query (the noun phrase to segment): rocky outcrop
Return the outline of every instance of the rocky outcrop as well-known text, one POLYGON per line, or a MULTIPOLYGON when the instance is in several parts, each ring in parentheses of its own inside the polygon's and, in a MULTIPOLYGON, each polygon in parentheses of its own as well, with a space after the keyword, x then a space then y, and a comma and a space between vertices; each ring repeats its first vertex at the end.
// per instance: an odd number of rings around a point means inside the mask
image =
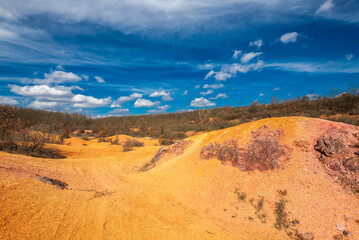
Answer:
POLYGON ((149 170, 153 168, 157 165, 160 160, 164 160, 173 157, 178 156, 183 154, 185 150, 192 142, 191 140, 182 140, 176 142, 171 146, 168 148, 161 147, 151 161, 145 164, 145 165, 139 170, 144 172, 149 170))
POLYGON ((354 193, 359 194, 359 157, 357 153, 359 149, 359 134, 347 131, 336 129, 338 128, 334 128, 329 130, 322 136, 318 139, 314 147, 314 148, 318 153, 318 158, 324 166, 328 174, 334 178, 338 182, 348 189, 352 190, 354 193))

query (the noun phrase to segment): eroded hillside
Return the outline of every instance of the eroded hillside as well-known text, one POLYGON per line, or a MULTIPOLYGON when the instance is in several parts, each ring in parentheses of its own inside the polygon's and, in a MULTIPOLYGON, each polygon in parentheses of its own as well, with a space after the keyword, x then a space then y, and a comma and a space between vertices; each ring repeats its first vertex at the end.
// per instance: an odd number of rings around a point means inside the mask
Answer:
MULTIPOLYGON (((358 165, 359 127, 322 120, 298 117, 267 119, 190 137, 169 147, 157 146, 157 141, 143 137, 144 147, 136 147, 131 151, 124 152, 122 146, 94 140, 87 141, 76 138, 67 139, 59 148, 65 159, 42 159, 9 154, 0 152, 0 239, 292 239, 359 239, 359 172, 358 165), (63 189, 51 181, 56 180, 66 184, 63 189)), ((124 141, 128 136, 118 135, 119 141, 124 141)))

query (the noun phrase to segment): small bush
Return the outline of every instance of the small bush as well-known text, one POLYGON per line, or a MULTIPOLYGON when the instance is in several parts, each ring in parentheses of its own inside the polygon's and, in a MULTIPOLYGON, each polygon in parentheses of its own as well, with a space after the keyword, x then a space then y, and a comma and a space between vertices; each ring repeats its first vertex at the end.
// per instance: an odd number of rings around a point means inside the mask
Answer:
POLYGON ((141 141, 135 139, 127 138, 127 139, 123 144, 124 149, 123 150, 124 152, 133 150, 133 147, 143 147, 144 145, 145 144, 141 141))
POLYGON ((81 137, 82 140, 89 141, 90 139, 86 136, 81 137))
POLYGON ((159 140, 159 144, 162 145, 167 145, 165 146, 171 145, 175 142, 172 137, 168 138, 163 137, 165 136, 160 136, 159 140))
POLYGON ((115 138, 110 140, 111 145, 119 145, 119 140, 117 135, 115 138))

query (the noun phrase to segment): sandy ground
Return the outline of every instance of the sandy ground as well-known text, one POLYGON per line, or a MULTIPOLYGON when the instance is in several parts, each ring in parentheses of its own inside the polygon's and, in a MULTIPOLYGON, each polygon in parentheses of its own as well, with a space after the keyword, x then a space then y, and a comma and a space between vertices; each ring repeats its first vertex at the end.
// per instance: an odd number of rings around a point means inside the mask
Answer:
MULTIPOLYGON (((287 190, 287 201, 286 209, 291 217, 300 220, 297 228, 301 233, 310 232, 318 239, 333 239, 334 235, 341 233, 335 225, 340 224, 350 231, 350 239, 359 239, 359 198, 347 191, 325 172, 314 151, 301 151, 292 143, 297 140, 309 141, 312 149, 318 137, 328 129, 334 127, 343 128, 359 132, 359 128, 343 124, 315 119, 297 117, 266 119, 226 129, 189 137, 193 142, 182 155, 167 160, 146 172, 138 171, 142 166, 150 161, 160 147, 155 139, 143 138, 145 146, 129 152, 122 152, 122 147, 103 143, 72 138, 67 140, 71 145, 56 145, 68 158, 59 160, 42 159, 10 154, 0 152, 0 239, 243 239, 259 240, 264 239, 290 239, 285 232, 274 229, 275 217, 274 212, 275 204, 279 199, 278 190, 287 190), (253 131, 264 125, 272 129, 281 129, 284 134, 280 141, 293 149, 290 159, 280 163, 278 169, 261 172, 257 171, 243 172, 236 168, 223 165, 217 159, 201 160, 199 154, 202 147, 212 142, 220 143, 236 137, 243 146, 249 143, 253 131), (69 189, 61 190, 51 185, 43 183, 34 178, 35 174, 61 180, 69 184, 69 189), (253 198, 255 203, 261 196, 265 199, 261 213, 266 214, 266 222, 260 222, 249 199, 253 198), (236 188, 246 194, 246 199, 242 202, 234 192, 236 188)), ((127 136, 119 136, 120 141, 127 136)))

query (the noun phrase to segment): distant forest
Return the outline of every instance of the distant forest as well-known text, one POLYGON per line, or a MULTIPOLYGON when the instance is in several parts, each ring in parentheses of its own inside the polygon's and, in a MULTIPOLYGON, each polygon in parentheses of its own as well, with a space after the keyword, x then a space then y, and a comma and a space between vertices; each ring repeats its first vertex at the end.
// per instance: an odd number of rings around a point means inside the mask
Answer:
POLYGON ((179 113, 173 113, 129 116, 116 117, 92 118, 88 116, 76 113, 72 114, 68 113, 39 110, 20 107, 8 106, 3 106, 0 108, 9 112, 23 123, 27 127, 39 131, 59 135, 65 137, 75 130, 92 130, 99 137, 105 137, 120 134, 124 134, 136 137, 146 137, 158 138, 162 144, 170 144, 176 140, 181 139, 199 132, 203 132, 221 129, 265 118, 289 116, 303 116, 327 119, 342 122, 359 126, 359 89, 351 89, 350 91, 340 94, 335 97, 319 96, 315 99, 311 99, 306 96, 282 101, 274 96, 269 104, 259 104, 259 102, 254 102, 250 106, 242 107, 219 107, 211 109, 203 109, 179 113))

